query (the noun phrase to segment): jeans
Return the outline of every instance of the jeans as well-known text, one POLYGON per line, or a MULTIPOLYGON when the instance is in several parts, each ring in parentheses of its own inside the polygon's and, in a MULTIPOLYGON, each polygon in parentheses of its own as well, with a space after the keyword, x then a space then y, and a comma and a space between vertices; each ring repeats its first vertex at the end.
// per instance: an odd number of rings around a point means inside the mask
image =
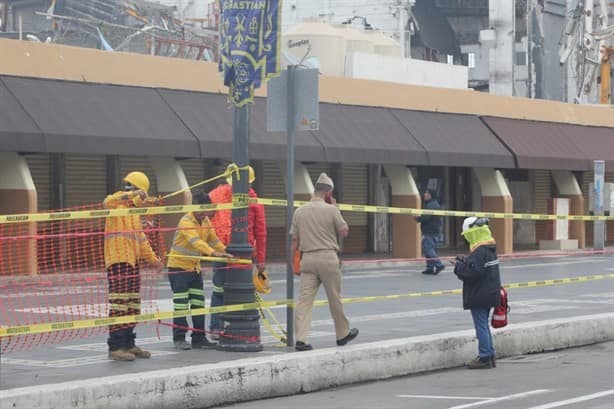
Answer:
MULTIPOLYGON (((227 263, 213 263, 213 276, 212 281, 213 285, 213 289, 210 306, 215 307, 224 305, 224 294, 223 290, 224 282, 224 273, 227 267, 227 263)), ((210 331, 217 332, 223 330, 223 324, 219 314, 211 314, 210 319, 210 331)))
POLYGON ((478 351, 481 358, 495 357, 495 351, 489 325, 489 318, 490 308, 477 308, 470 310, 471 312, 478 341, 478 351))
POLYGON ((426 266, 427 270, 433 271, 437 268, 442 268, 443 264, 439 259, 435 251, 436 235, 430 235, 424 234, 422 238, 422 249, 423 255, 426 259, 426 266))

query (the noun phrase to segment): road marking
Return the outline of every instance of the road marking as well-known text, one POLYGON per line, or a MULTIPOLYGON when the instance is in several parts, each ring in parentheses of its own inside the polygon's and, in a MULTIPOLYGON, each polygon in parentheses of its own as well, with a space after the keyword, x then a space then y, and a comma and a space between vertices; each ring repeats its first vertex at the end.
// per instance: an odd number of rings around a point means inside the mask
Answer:
POLYGON ((450 407, 449 409, 464 409, 471 408, 479 406, 487 405, 491 403, 517 399, 521 399, 530 396, 550 392, 550 390, 544 389, 530 391, 514 394, 492 399, 484 400, 478 402, 450 407))
POLYGON ((608 390, 588 395, 586 395, 566 400, 548 403, 543 405, 534 406, 527 409, 548 409, 563 406, 569 405, 575 403, 582 402, 607 396, 614 395, 614 390, 608 390))
POLYGON ((455 396, 449 396, 427 395, 396 395, 397 398, 414 398, 433 399, 456 400, 488 400, 494 398, 486 397, 477 397, 455 396))
POLYGON ((532 267, 556 266, 565 265, 577 264, 594 263, 601 263, 605 260, 589 259, 588 260, 576 261, 570 261, 551 263, 540 263, 528 264, 510 265, 512 266, 506 265, 502 266, 505 270, 532 267))
MULTIPOLYGON (((387 320, 393 319, 417 317, 423 317, 441 314, 460 313, 464 313, 463 308, 457 307, 459 308, 437 308, 420 310, 406 311, 394 313, 377 314, 358 316, 351 316, 351 322, 363 322, 387 320)), ((316 320, 312 322, 312 326, 320 326, 331 325, 334 323, 332 319, 327 319, 323 320, 316 320)))

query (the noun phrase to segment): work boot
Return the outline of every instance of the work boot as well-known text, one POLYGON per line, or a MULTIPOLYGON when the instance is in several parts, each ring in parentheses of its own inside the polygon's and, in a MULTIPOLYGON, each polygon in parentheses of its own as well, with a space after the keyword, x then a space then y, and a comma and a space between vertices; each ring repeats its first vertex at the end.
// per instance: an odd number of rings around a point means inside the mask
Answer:
POLYGON ((493 361, 491 357, 482 357, 478 356, 466 366, 470 369, 489 369, 493 368, 493 361))
POLYGON ((192 341, 192 345, 191 345, 193 349, 215 349, 218 343, 209 341, 206 337, 202 340, 197 342, 192 341))
POLYGON ((133 361, 136 359, 135 355, 129 352, 128 350, 124 349, 117 349, 119 350, 109 351, 108 356, 109 359, 117 361, 133 361))
POLYGON ((132 354, 137 358, 147 359, 151 357, 151 353, 148 351, 142 349, 137 346, 134 346, 127 351, 132 354))
POLYGON ((174 346, 176 349, 183 350, 189 350, 193 347, 184 340, 175 340, 174 342, 174 346))

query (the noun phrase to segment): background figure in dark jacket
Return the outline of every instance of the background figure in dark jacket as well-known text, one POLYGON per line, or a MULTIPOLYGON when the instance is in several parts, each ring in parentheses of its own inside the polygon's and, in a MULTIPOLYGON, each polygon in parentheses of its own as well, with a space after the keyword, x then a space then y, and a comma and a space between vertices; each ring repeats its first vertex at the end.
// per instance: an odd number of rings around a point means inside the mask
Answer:
POLYGON ((467 257, 461 256, 456 257, 454 272, 463 283, 463 307, 471 311, 478 341, 479 355, 467 366, 471 369, 486 369, 495 367, 495 351, 489 325, 489 319, 490 309, 500 304, 500 291, 501 283, 499 269, 499 262, 496 252, 496 245, 488 225, 488 219, 484 218, 469 217, 464 220, 461 235, 468 241, 470 248, 470 253, 467 257))
MULTIPOLYGON (((417 217, 417 221, 421 224, 422 238, 422 251, 423 255, 426 259, 426 269, 421 273, 434 275, 439 274, 445 267, 438 257, 435 250, 435 244, 441 230, 442 224, 441 216, 429 215, 425 214, 417 217)), ((435 192, 428 188, 424 193, 423 197, 424 201, 424 209, 435 210, 441 210, 440 204, 434 197, 435 192)))

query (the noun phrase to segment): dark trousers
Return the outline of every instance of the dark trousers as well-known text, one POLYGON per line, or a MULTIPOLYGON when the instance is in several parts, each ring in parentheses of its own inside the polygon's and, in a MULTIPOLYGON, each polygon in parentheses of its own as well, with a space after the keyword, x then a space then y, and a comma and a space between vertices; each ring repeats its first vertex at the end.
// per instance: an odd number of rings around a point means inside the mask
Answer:
MULTIPOLYGON (((205 304, 203 286, 203 279, 201 274, 195 271, 186 271, 175 268, 169 268, 169 280, 173 294, 173 306, 175 312, 187 312, 193 308, 204 308, 205 304)), ((202 343, 205 338, 205 315, 192 315, 193 326, 194 330, 191 335, 192 343, 202 343)), ((173 341, 185 340, 188 324, 187 317, 175 317, 173 320, 174 325, 173 330, 173 341)))
MULTIPOLYGON (((210 307, 215 307, 224 305, 224 274, 227 268, 228 264, 224 263, 213 263, 213 276, 212 280, 213 288, 210 307)), ((211 314, 210 329, 213 332, 218 332, 223 330, 223 324, 219 314, 211 314)))
MULTIPOLYGON (((140 274, 138 265, 134 267, 127 263, 117 263, 112 265, 107 269, 109 312, 109 317, 114 317, 140 314, 140 274)), ((128 323, 130 324, 109 325, 109 337, 107 342, 110 351, 122 349, 128 349, 135 346, 135 336, 134 329, 137 323, 128 323)))
POLYGON ((426 259, 426 266, 427 270, 433 271, 437 267, 443 266, 443 263, 439 259, 436 253, 435 248, 435 244, 437 235, 423 234, 422 241, 422 249, 423 255, 426 259))

